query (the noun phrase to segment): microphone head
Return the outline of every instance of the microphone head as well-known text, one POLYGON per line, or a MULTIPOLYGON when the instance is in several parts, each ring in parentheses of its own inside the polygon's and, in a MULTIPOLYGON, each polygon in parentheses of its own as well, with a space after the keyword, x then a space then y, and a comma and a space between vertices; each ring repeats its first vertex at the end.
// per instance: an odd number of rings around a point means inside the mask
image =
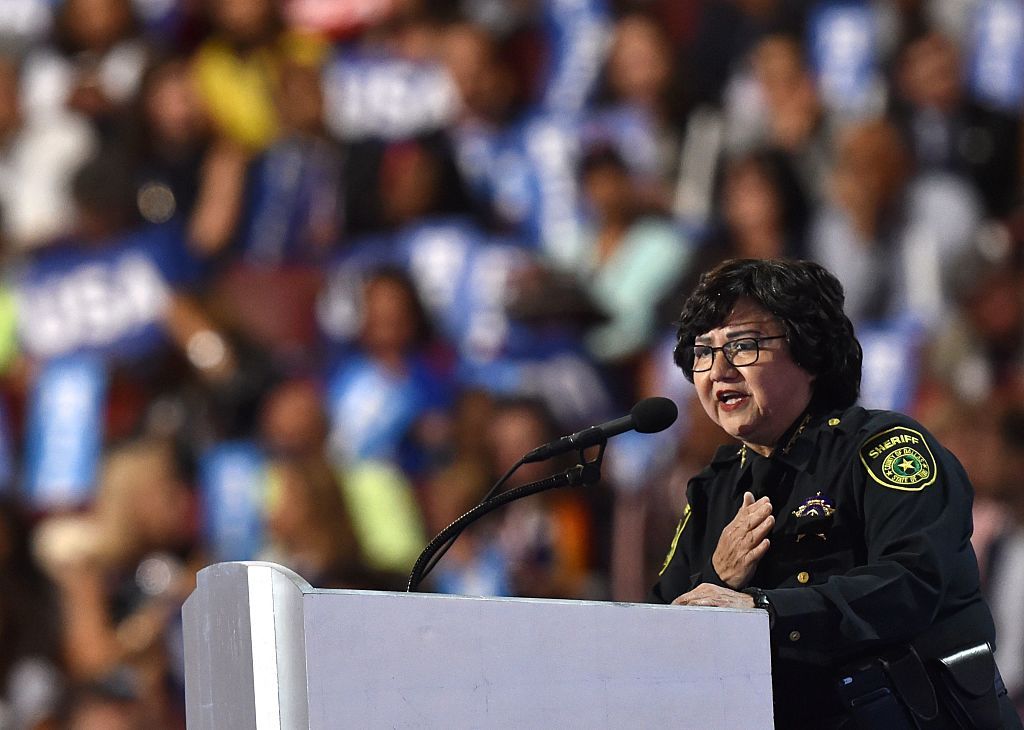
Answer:
POLYGON ((678 415, 678 408, 672 400, 664 397, 650 397, 637 402, 630 412, 635 425, 635 430, 641 433, 655 433, 665 430, 674 423, 678 415))

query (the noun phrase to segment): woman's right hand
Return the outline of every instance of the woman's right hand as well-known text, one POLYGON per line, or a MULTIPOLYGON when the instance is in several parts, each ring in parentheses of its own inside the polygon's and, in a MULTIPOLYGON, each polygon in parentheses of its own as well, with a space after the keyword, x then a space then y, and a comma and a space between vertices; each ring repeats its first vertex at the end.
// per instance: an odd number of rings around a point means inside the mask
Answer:
POLYGON ((767 552, 770 546, 768 538, 774 524, 771 502, 767 496, 755 501, 753 494, 747 491, 743 497, 743 503, 732 521, 724 528, 712 558, 712 564, 719 577, 730 587, 737 591, 744 588, 753 575, 759 562, 767 552))

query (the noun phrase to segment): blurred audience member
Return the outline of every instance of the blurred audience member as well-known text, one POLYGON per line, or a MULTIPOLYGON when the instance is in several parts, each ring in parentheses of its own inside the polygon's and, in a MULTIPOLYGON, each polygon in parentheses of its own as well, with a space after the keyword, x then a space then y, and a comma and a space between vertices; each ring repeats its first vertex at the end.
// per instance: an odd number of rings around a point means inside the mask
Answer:
POLYGON ((195 69, 201 93, 217 132, 255 152, 265 149, 279 134, 280 122, 273 96, 283 63, 318 64, 323 61, 327 48, 318 37, 292 30, 283 22, 280 0, 205 0, 213 30, 197 51, 195 69))
POLYGON ((722 170, 714 225, 700 246, 688 275, 681 282, 680 295, 672 298, 673 311, 667 313, 668 317, 676 317, 683 301, 695 285, 697 277, 727 258, 773 258, 780 257, 803 258, 806 253, 806 233, 811 207, 788 159, 782 152, 772 149, 759 149, 724 160, 722 170))
POLYGON ((897 61, 894 114, 907 140, 907 145, 919 170, 940 170, 962 175, 971 181, 983 200, 988 213, 994 216, 1004 216, 1017 201, 1021 171, 1021 126, 1019 118, 974 102, 967 97, 963 88, 963 67, 955 41, 935 32, 930 32, 908 44, 897 61))
MULTIPOLYGON (((601 596, 607 587, 595 584, 594 568, 606 559, 607 546, 600 543, 594 527, 605 517, 607 494, 599 487, 588 487, 588 491, 553 490, 513 503, 501 514, 496 539, 507 560, 513 594, 537 597, 594 598, 601 596)), ((500 403, 494 412, 488 434, 493 474, 502 473, 532 449, 557 438, 559 430, 545 407, 537 402, 523 399, 500 403)), ((565 466, 565 459, 522 466, 505 484, 508 489, 541 479, 565 466)))
POLYGON ((501 136, 516 110, 515 104, 518 92, 515 75, 498 42, 484 27, 468 22, 451 24, 444 32, 440 54, 441 60, 455 87, 461 105, 448 133, 451 137, 456 161, 472 195, 484 204, 491 199, 497 152, 501 136))
POLYGON ((315 66, 285 61, 279 70, 276 103, 280 126, 279 137, 254 161, 248 184, 247 207, 239 233, 241 256, 249 263, 262 266, 280 266, 286 264, 315 264, 323 262, 339 240, 342 224, 343 208, 342 148, 330 136, 324 126, 323 99, 320 70, 315 66))
POLYGON ((929 394, 950 393, 970 403, 987 403, 993 400, 1004 402, 1019 398, 1024 391, 1024 299, 1022 295, 1020 272, 1000 261, 988 261, 980 256, 960 258, 956 290, 958 308, 935 334, 929 344, 923 375, 926 398, 929 394))
POLYGON ((31 525, 20 504, 7 495, 0 497, 0 648, 0 727, 15 730, 41 730, 52 725, 58 714, 64 690, 63 665, 64 646, 60 632, 60 618, 56 590, 41 570, 30 550, 31 525))
POLYGON ((981 403, 972 403, 961 400, 952 391, 943 391, 940 395, 920 404, 918 412, 923 423, 955 455, 969 475, 974 489, 974 501, 972 507, 974 527, 971 540, 983 573, 987 567, 989 550, 1011 521, 1006 508, 1006 500, 1011 486, 1005 482, 1004 455, 1008 447, 1005 443, 1005 435, 1000 432, 1003 409, 988 401, 981 403))
POLYGON ((363 460, 394 461, 413 473, 422 468, 429 452, 440 445, 447 430, 438 430, 436 423, 448 401, 445 374, 430 357, 431 335, 430 323, 413 283, 405 273, 396 269, 383 269, 369 275, 364 286, 362 325, 357 350, 343 359, 328 377, 327 407, 331 425, 330 448, 337 463, 353 463, 363 460))
POLYGON ((492 475, 487 434, 495 409, 494 397, 485 390, 467 389, 457 397, 453 411, 452 436, 448 445, 448 451, 426 481, 422 496, 426 524, 431 534, 438 534, 451 522, 474 506, 484 495, 487 481, 492 475))
POLYGON ((273 388, 267 395, 263 403, 259 420, 260 441, 271 454, 280 454, 311 459, 323 456, 327 441, 328 429, 327 417, 323 405, 323 392, 312 379, 293 378, 286 380, 273 388))
POLYGON ((734 2, 702 2, 693 44, 684 50, 684 57, 693 88, 692 95, 696 103, 708 103, 718 108, 731 91, 727 88, 751 51, 762 38, 773 33, 794 33, 800 30, 808 5, 800 0, 738 0, 734 2))
POLYGON ((366 234, 403 232, 417 226, 428 226, 433 220, 473 214, 476 210, 456 163, 448 137, 434 133, 415 138, 390 141, 368 140, 352 146, 348 150, 345 178, 346 182, 345 218, 346 232, 354 240, 366 234))
POLYGON ((194 500, 172 445, 162 441, 140 440, 113 450, 105 461, 93 509, 81 516, 53 516, 42 523, 37 534, 36 550, 47 571, 60 589, 65 656, 70 679, 76 686, 93 687, 107 696, 114 691, 127 701, 137 701, 142 723, 148 727, 166 727, 179 712, 173 690, 183 690, 183 666, 173 664, 170 657, 179 657, 174 642, 180 640, 180 606, 194 586, 195 535, 194 500))
POLYGON ((124 133, 124 143, 134 169, 137 205, 142 218, 149 223, 161 224, 174 219, 186 227, 189 245, 200 257, 220 253, 233 240, 241 209, 248 156, 240 146, 227 140, 214 138, 187 57, 170 54, 154 58, 143 75, 129 124, 124 133))
POLYGON ((644 193, 655 203, 666 209, 670 203, 675 181, 679 174, 683 97, 676 85, 678 81, 670 42, 664 28, 654 16, 632 11, 616 21, 604 71, 607 103, 598 106, 595 117, 587 123, 599 126, 592 134, 615 139, 627 165, 644 182, 644 193))
POLYGON ((823 180, 829 164, 829 139, 815 81, 804 59, 804 51, 797 37, 784 34, 771 34, 759 41, 751 51, 749 72, 735 78, 726 107, 726 152, 741 153, 760 147, 771 147, 785 152, 799 177, 800 183, 817 200, 824 196, 823 180))
POLYGON ((210 285, 210 305, 229 327, 265 351, 279 371, 316 370, 321 353, 317 346, 316 300, 324 283, 323 265, 336 248, 341 234, 343 211, 343 150, 323 128, 321 80, 318 67, 286 61, 281 64, 276 95, 281 125, 280 135, 269 147, 254 157, 243 176, 237 146, 222 140, 207 163, 208 172, 219 156, 226 165, 209 176, 211 184, 207 222, 229 234, 196 239, 197 226, 193 226, 193 239, 210 253, 220 256, 216 280, 210 285), (239 215, 228 220, 224 209, 235 203, 239 215), (263 292, 261 297, 252 297, 253 290, 263 292))
POLYGON ((577 246, 574 259, 569 265, 589 291, 595 303, 610 315, 610 321, 593 329, 587 336, 588 349, 599 361, 623 364, 650 344, 655 331, 655 307, 686 271, 690 260, 690 250, 680 231, 666 218, 643 209, 636 186, 620 154, 610 147, 598 147, 588 153, 581 164, 580 175, 581 183, 591 222, 577 246))
POLYGON ((139 26, 131 0, 67 0, 58 6, 54 45, 28 55, 25 71, 25 107, 32 118, 58 115, 69 111, 82 115, 105 138, 109 138, 115 129, 118 118, 131 104, 144 69, 149 51, 144 40, 139 34, 139 26))
POLYGON ((1024 599, 1024 482, 1021 477, 1024 472, 1024 412, 1019 405, 1008 410, 1001 422, 999 460, 1002 483, 1001 499, 1008 519, 1004 529, 994 540, 984 565, 985 581, 983 585, 996 623, 997 651, 999 666, 1009 693, 1024 718, 1024 599))
POLYGON ((837 159, 830 182, 828 202, 814 223, 809 244, 811 256, 838 275, 846 293, 846 310, 854 321, 877 319, 892 313, 899 288, 903 264, 898 249, 898 236, 901 211, 899 205, 909 172, 909 161, 894 128, 885 122, 869 122, 847 129, 838 141, 837 159))
POLYGON ((728 251, 730 257, 769 258, 784 257, 802 258, 805 250, 805 237, 809 210, 808 201, 794 171, 785 156, 772 149, 753 152, 727 162, 722 182, 721 215, 725 228, 722 242, 711 241, 705 244, 728 251))
POLYGON ((325 459, 314 456, 280 456, 272 459, 270 466, 270 492, 266 512, 269 545, 260 558, 289 567, 315 586, 326 588, 373 589, 398 590, 403 587, 402 575, 375 574, 366 566, 344 499, 343 491, 335 472, 325 459))
POLYGON ((74 222, 70 187, 73 173, 92 153, 96 142, 88 124, 70 113, 55 113, 40 119, 27 119, 19 63, 14 57, 0 55, 0 214, 0 230, 6 246, 14 250, 38 246, 67 233, 74 222))
POLYGON ((456 128, 463 124, 492 125, 499 124, 507 119, 512 110, 516 97, 515 77, 502 55, 499 41, 483 27, 474 23, 462 21, 451 24, 445 28, 440 51, 440 57, 452 79, 458 94, 461 106, 456 128))
MULTIPOLYGON (((494 595, 527 595, 535 597, 585 598, 601 596, 605 588, 595 583, 595 567, 606 559, 607 545, 599 545, 593 529, 607 511, 606 494, 599 489, 584 493, 554 490, 514 502, 500 511, 473 524, 454 544, 429 580, 442 592, 494 595)), ((555 438, 557 430, 547 410, 541 402, 522 398, 499 401, 488 409, 485 401, 471 396, 460 411, 463 428, 484 424, 486 439, 481 443, 476 436, 463 438, 464 460, 457 470, 446 469, 431 479, 426 497, 433 524, 441 529, 478 503, 502 474, 532 449, 555 438), (486 458, 486 469, 480 459, 486 458)), ((567 457, 521 467, 505 482, 504 491, 541 479, 567 465, 567 457)))
POLYGON ((829 201, 820 211, 811 229, 809 253, 818 261, 837 272, 846 292, 846 308, 855 323, 883 319, 899 314, 918 318, 927 325, 935 324, 946 312, 948 273, 974 240, 979 222, 979 208, 970 188, 959 179, 946 175, 925 175, 911 178, 911 160, 894 126, 887 121, 870 121, 849 126, 839 137, 836 166, 830 182, 829 201))

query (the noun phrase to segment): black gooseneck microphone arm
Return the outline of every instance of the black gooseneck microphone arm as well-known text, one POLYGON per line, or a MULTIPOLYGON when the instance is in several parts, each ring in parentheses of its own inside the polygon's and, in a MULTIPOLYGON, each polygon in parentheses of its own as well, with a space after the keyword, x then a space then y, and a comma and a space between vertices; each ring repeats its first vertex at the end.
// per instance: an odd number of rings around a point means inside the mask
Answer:
POLYGON ((648 397, 635 404, 630 414, 583 430, 548 443, 531 451, 514 464, 497 482, 478 505, 454 521, 431 541, 417 559, 408 582, 407 591, 412 592, 437 563, 465 528, 476 519, 511 501, 555 487, 596 483, 600 478, 600 466, 608 439, 622 433, 634 430, 640 433, 656 433, 666 429, 677 419, 678 409, 674 402, 665 397, 648 397), (560 474, 493 496, 502 484, 523 464, 541 461, 573 450, 577 451, 579 463, 574 467, 560 474), (586 462, 584 450, 594 446, 600 446, 599 454, 592 462, 586 462))
MULTIPOLYGON (((435 566, 452 546, 465 527, 464 525, 461 529, 450 534, 446 542, 436 548, 432 559, 423 570, 421 579, 431 572, 435 566)), ((487 502, 514 473, 525 463, 525 457, 519 460, 511 467, 504 474, 491 488, 481 500, 481 504, 487 502)))
POLYGON ((569 469, 541 480, 508 490, 482 502, 458 518, 440 532, 426 547, 415 562, 408 581, 406 592, 414 592, 436 562, 426 566, 436 552, 443 547, 447 549, 457 536, 474 521, 496 509, 518 499, 551 489, 566 486, 592 485, 600 480, 600 469, 606 445, 606 440, 600 444, 600 449, 596 457, 591 461, 586 461, 583 450, 578 451, 579 463, 569 469))

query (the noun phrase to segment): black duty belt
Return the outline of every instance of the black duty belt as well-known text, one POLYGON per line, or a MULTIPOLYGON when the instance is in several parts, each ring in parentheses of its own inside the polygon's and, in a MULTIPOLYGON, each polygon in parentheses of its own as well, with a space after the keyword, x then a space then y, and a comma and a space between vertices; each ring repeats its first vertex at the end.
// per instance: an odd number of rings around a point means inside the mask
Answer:
POLYGON ((903 647, 851 665, 841 672, 838 682, 839 695, 858 728, 885 728, 889 730, 998 730, 1002 727, 999 708, 1000 696, 1006 693, 997 669, 990 646, 986 643, 981 643, 924 661, 913 647, 903 647))

